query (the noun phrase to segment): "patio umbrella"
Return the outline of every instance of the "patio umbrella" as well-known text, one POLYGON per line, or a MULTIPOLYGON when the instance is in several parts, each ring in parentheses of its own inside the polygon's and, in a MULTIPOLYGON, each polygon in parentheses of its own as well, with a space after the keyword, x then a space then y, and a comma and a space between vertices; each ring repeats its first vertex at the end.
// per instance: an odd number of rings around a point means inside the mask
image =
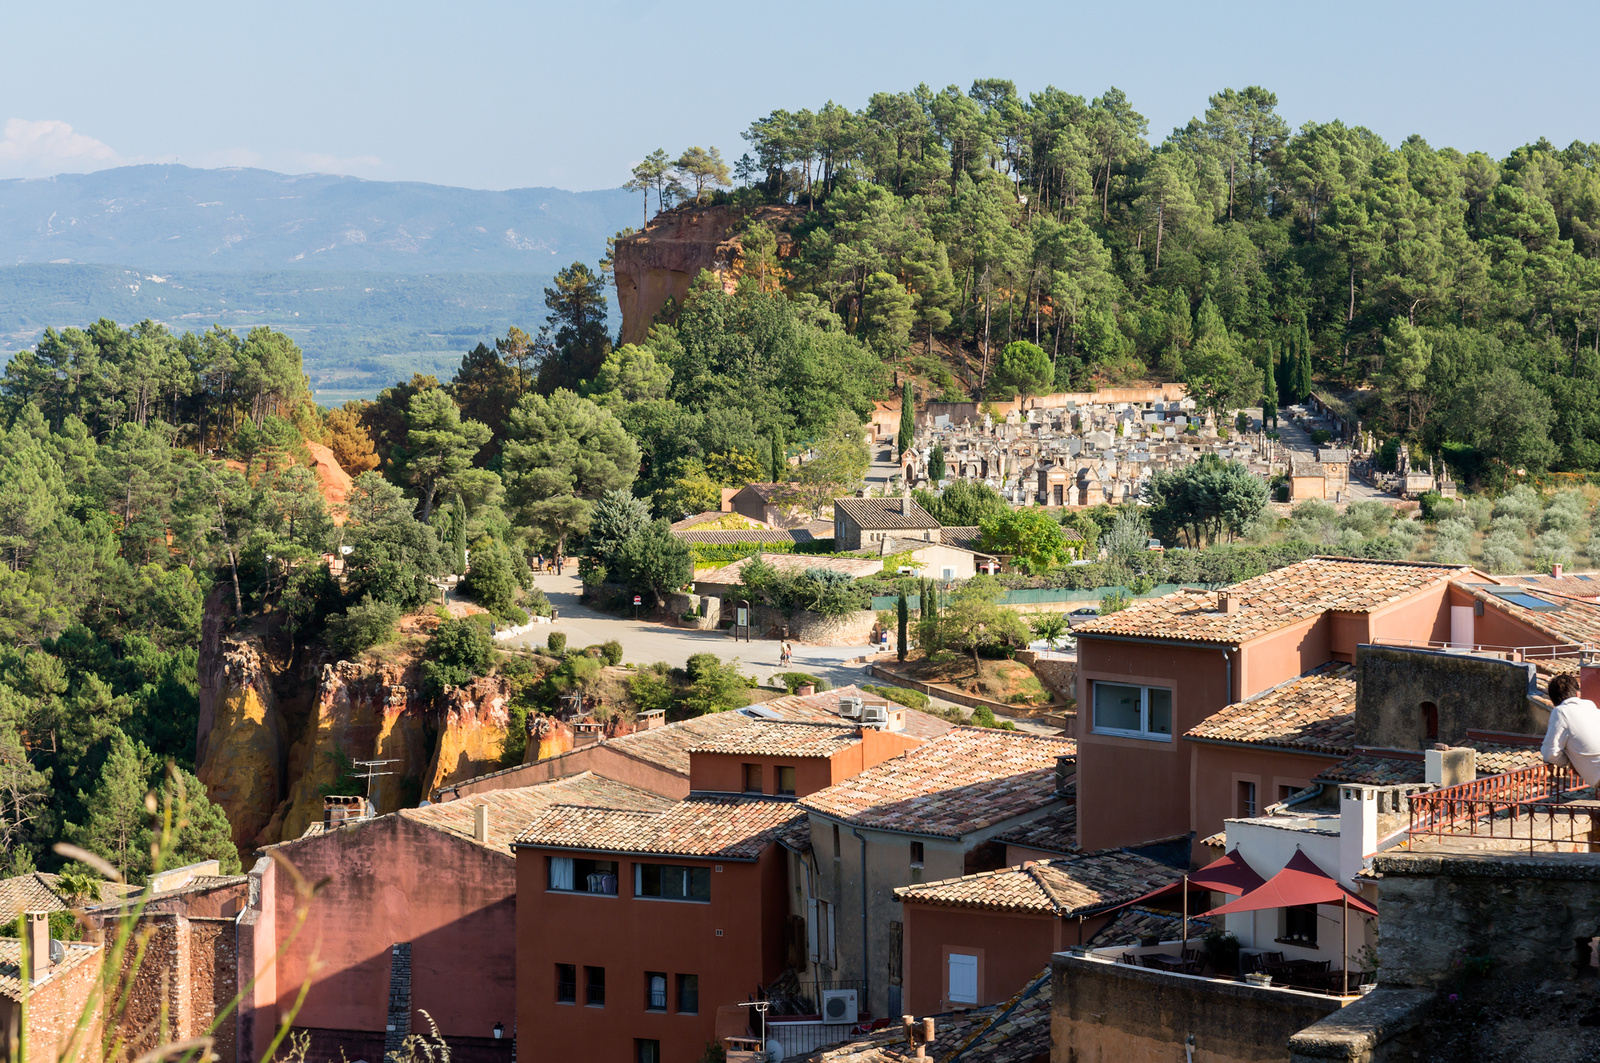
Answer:
POLYGON ((1348 990, 1348 910, 1353 906, 1359 911, 1376 916, 1377 910, 1325 873, 1298 848, 1284 868, 1262 885, 1227 903, 1202 914, 1206 916, 1249 912, 1278 908, 1340 903, 1343 907, 1342 935, 1345 952, 1345 989, 1348 990))
POLYGON ((1237 897, 1260 887, 1265 880, 1248 865, 1236 847, 1223 857, 1200 869, 1185 875, 1181 881, 1169 884, 1128 902, 1123 906, 1165 901, 1164 907, 1175 902, 1167 899, 1181 894, 1178 908, 1182 913, 1182 949, 1187 949, 1187 923, 1191 893, 1199 891, 1210 892, 1214 891, 1237 897))

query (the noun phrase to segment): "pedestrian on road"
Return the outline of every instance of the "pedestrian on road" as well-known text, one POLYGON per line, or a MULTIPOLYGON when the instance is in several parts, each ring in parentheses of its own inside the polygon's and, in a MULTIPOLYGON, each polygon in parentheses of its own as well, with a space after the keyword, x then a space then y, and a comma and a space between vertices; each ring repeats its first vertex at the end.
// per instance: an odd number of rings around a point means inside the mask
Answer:
POLYGON ((561 575, 562 573, 565 559, 563 555, 558 553, 555 562, 556 574, 561 575))
POLYGON ((784 641, 781 646, 780 659, 780 664, 785 667, 789 666, 792 660, 792 648, 788 641, 784 641))

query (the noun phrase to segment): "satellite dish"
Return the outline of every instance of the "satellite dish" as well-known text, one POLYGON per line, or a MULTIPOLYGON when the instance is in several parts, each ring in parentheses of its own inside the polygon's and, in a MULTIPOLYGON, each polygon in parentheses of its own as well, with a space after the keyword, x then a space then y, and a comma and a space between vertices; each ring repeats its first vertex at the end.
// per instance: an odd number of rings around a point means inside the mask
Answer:
POLYGON ((61 941, 52 938, 49 943, 49 958, 52 965, 57 965, 63 962, 65 958, 65 950, 61 941))
POLYGON ((782 1043, 776 1038, 769 1038, 766 1042, 765 1053, 768 1063, 781 1063, 784 1057, 784 1051, 782 1043))

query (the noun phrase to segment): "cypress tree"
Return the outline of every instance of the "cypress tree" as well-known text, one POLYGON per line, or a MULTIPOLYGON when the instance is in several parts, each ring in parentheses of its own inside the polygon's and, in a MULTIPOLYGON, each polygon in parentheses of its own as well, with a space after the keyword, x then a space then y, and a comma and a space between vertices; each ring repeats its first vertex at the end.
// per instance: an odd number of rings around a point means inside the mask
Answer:
POLYGON ((898 456, 903 459, 906 451, 910 449, 914 441, 914 405, 915 397, 911 380, 907 379, 902 390, 902 406, 898 438, 898 456))
POLYGON ((928 480, 935 483, 943 480, 946 474, 946 464, 942 445, 936 445, 930 455, 928 465, 928 480))
POLYGON ((451 547, 454 564, 454 571, 459 574, 464 574, 466 569, 466 528, 467 520, 465 508, 460 496, 456 495, 451 504, 451 547))
POLYGON ((906 660, 909 610, 907 597, 903 591, 899 595, 897 606, 898 635, 897 650, 898 660, 902 662, 906 660))
POLYGON ((1278 391, 1276 377, 1277 352, 1275 345, 1269 343, 1267 347, 1267 362, 1264 374, 1264 390, 1262 419, 1264 427, 1270 420, 1273 428, 1277 428, 1278 391))
POLYGON ((1312 361, 1309 338, 1305 326, 1301 325, 1300 374, 1302 389, 1297 399, 1302 400, 1310 395, 1314 386, 1312 361))
POLYGON ((770 472, 771 482, 778 483, 785 483, 788 479, 787 450, 783 427, 779 425, 774 427, 770 442, 771 457, 771 465, 770 472))
POLYGON ((930 619, 930 581, 923 577, 919 582, 918 590, 919 602, 919 619, 924 620, 930 619))

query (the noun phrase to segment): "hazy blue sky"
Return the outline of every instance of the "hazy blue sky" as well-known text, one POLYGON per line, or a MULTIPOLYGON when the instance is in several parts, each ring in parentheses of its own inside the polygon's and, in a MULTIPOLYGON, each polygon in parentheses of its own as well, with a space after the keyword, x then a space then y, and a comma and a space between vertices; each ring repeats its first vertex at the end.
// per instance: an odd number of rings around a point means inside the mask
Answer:
POLYGON ((0 14, 0 37, 9 43, 0 108, 0 177, 39 175, 145 161, 326 171, 488 188, 546 185, 582 189, 616 186, 644 153, 716 144, 731 161, 745 149, 739 134, 752 119, 775 108, 816 107, 830 98, 855 110, 875 91, 971 83, 975 77, 1008 77, 1025 93, 1051 84, 1089 98, 1118 85, 1147 118, 1155 141, 1204 109, 1207 95, 1223 87, 1261 84, 1279 93, 1281 113, 1293 124, 1335 118, 1366 125, 1393 143, 1415 131, 1434 143, 1501 154, 1542 134, 1558 144, 1600 138, 1600 96, 1592 70, 1600 4, 1363 2, 1327 5, 1193 3, 851 2, 686 4, 639 0, 549 3, 336 0, 130 4, 123 0, 13 1, 0 14))

